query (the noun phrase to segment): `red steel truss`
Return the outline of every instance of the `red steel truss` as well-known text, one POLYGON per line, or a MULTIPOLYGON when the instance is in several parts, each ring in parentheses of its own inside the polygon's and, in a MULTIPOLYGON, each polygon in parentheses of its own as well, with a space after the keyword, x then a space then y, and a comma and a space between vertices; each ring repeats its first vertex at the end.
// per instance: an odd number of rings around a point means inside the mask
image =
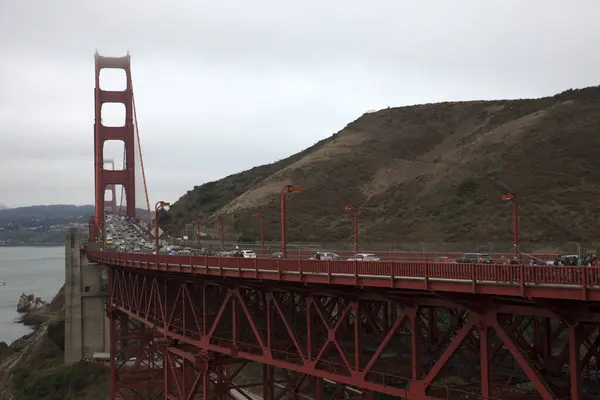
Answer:
POLYGON ((139 321, 116 309, 109 309, 110 317, 111 343, 110 351, 112 363, 111 364, 111 382, 118 382, 118 385, 111 385, 111 399, 118 398, 126 399, 133 398, 151 399, 162 398, 163 389, 162 352, 156 340, 156 331, 139 321))
MULTIPOLYGON (((252 399, 244 390, 260 385, 256 383, 234 381, 233 364, 256 366, 243 379, 258 378, 262 390, 254 393, 268 400, 278 398, 272 391, 287 386, 279 398, 305 397, 312 398, 335 397, 345 391, 347 396, 372 397, 375 392, 410 399, 518 399, 591 399, 600 396, 599 375, 600 315, 590 303, 568 300, 535 300, 487 295, 407 291, 391 289, 293 283, 275 286, 264 280, 227 278, 161 273, 130 268, 111 267, 110 301, 114 324, 122 320, 139 327, 138 341, 129 354, 144 354, 145 365, 152 365, 151 360, 162 346, 166 396, 170 399, 189 399, 225 396, 232 391, 242 390, 241 397, 252 399), (284 374, 288 384, 278 383, 284 374)), ((142 371, 146 391, 159 390, 152 367, 142 371)), ((129 375, 114 374, 115 388, 129 387, 129 375)), ((120 335, 115 333, 116 342, 129 340, 131 330, 120 335)), ((113 354, 126 348, 115 343, 113 354)))
POLYGON ((165 398, 170 400, 199 398, 207 399, 245 398, 250 400, 260 397, 266 400, 278 400, 284 398, 302 398, 308 400, 322 399, 326 392, 329 398, 349 399, 354 397, 359 398, 369 397, 371 391, 366 395, 361 391, 354 388, 338 384, 329 385, 329 390, 325 391, 324 381, 320 378, 230 356, 213 352, 199 354, 197 348, 169 339, 169 344, 164 346, 165 350, 165 385, 166 389, 165 398))

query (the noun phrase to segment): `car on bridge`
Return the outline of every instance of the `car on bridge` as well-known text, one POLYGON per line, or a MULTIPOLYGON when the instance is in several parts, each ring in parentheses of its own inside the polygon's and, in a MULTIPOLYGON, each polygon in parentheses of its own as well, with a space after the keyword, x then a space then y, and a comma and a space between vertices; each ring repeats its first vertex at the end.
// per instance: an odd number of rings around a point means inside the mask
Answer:
POLYGON ((224 252, 220 254, 228 254, 228 255, 233 257, 248 258, 257 258, 256 253, 252 250, 238 250, 240 249, 229 252, 224 252))
POLYGON ((257 257, 256 253, 252 250, 241 250, 242 257, 245 258, 257 258, 257 257))
POLYGON ((347 259, 349 261, 380 261, 380 258, 374 254, 370 253, 359 253, 347 259))
POLYGON ((559 265, 566 266, 576 266, 581 265, 581 260, 579 255, 571 254, 566 255, 562 254, 557 256, 555 260, 547 261, 546 264, 548 265, 561 266, 559 265))
POLYGON ((318 252, 308 259, 313 260, 338 260, 340 259, 340 255, 330 252, 318 252))
POLYGON ((490 255, 486 253, 466 253, 460 258, 456 259, 456 263, 467 264, 492 264, 493 261, 490 255))
POLYGON ((432 261, 432 262, 437 263, 456 263, 456 260, 449 258, 451 257, 444 256, 440 256, 442 257, 435 257, 432 261))

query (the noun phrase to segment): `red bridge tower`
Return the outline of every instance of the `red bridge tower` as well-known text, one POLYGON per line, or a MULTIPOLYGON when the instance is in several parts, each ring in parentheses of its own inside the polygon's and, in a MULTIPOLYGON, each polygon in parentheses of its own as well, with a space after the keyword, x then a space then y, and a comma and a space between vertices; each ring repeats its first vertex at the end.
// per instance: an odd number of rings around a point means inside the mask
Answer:
POLYGON ((122 185, 126 198, 126 216, 135 218, 135 150, 133 114, 133 106, 132 102, 133 94, 129 52, 126 56, 118 58, 100 56, 96 51, 95 58, 95 114, 94 137, 95 171, 95 199, 96 221, 101 223, 104 217, 105 195, 106 188, 122 185), (108 170, 104 168, 104 143, 109 140, 123 140, 125 151, 125 162, 122 170, 108 170), (126 89, 122 91, 110 91, 102 90, 100 86, 100 71, 105 68, 123 69, 126 75, 127 83, 126 89), (104 126, 102 122, 102 106, 107 103, 122 103, 125 107, 125 120, 123 126, 113 127, 104 126))

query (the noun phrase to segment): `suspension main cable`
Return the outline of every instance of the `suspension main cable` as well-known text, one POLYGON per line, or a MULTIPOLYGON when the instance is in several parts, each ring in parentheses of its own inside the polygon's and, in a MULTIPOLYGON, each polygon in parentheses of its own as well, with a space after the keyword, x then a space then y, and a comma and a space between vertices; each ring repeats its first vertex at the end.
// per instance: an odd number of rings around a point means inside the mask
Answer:
POLYGON ((146 202, 147 206, 148 218, 148 223, 150 224, 152 220, 151 218, 151 214, 149 198, 147 185, 144 165, 143 160, 141 144, 139 132, 138 121, 135 102, 135 98, 133 90, 133 81, 132 83, 132 101, 133 105, 134 121, 138 146, 138 150, 140 157, 140 162, 143 180, 146 202))

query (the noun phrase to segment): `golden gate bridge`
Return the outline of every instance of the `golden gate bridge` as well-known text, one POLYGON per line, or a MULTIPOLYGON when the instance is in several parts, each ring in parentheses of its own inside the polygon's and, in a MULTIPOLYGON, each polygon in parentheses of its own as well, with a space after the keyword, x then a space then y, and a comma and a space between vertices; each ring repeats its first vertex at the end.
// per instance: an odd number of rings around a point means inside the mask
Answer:
POLYGON ((90 219, 90 236, 84 252, 89 260, 108 267, 109 281, 107 312, 110 323, 110 370, 111 399, 199 399, 237 397, 253 400, 348 398, 463 399, 595 399, 600 397, 599 363, 600 329, 600 271, 597 267, 512 264, 461 264, 430 261, 343 261, 302 259, 287 255, 283 243, 282 258, 248 258, 213 256, 116 253, 104 245, 102 235, 106 208, 117 211, 115 186, 122 186, 120 209, 132 222, 141 217, 136 207, 142 204, 149 222, 151 218, 134 100, 130 57, 105 57, 95 54, 95 216, 90 219), (125 70, 126 88, 121 92, 100 89, 100 71, 109 68, 125 70), (125 105, 125 120, 123 126, 103 126, 102 107, 109 102, 125 105), (124 142, 124 161, 121 169, 104 156, 104 144, 111 139, 124 142))

